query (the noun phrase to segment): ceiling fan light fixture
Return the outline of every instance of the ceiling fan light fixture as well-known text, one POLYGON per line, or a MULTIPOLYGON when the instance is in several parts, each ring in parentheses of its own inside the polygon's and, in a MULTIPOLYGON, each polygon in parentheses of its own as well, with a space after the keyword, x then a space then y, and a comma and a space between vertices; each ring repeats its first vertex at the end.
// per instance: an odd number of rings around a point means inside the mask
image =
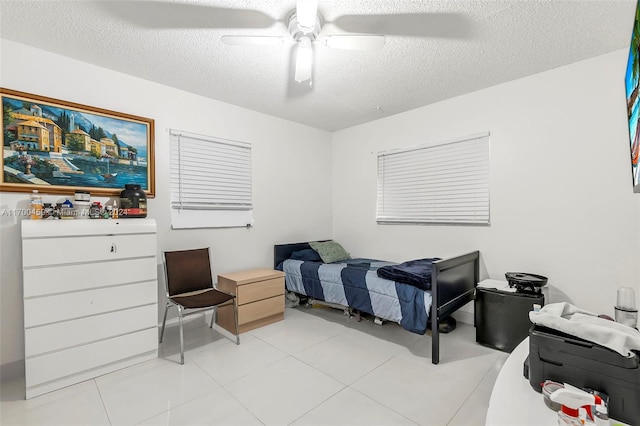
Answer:
POLYGON ((316 24, 317 16, 318 0, 298 0, 296 6, 297 22, 299 30, 306 34, 314 31, 316 24))
POLYGON ((311 79, 312 75, 313 57, 313 52, 310 38, 306 37, 301 37, 299 41, 298 40, 295 73, 294 77, 295 81, 300 83, 311 79))

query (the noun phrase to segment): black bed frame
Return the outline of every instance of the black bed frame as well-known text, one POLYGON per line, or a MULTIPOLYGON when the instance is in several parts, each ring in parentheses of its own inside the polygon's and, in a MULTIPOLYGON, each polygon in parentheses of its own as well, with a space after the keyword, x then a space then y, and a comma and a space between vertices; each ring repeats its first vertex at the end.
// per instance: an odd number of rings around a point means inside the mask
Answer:
MULTIPOLYGON (((476 286, 479 281, 479 251, 475 251, 466 254, 434 262, 432 272, 432 303, 430 316, 432 336, 432 364, 438 364, 440 359, 439 354, 440 335, 439 328, 440 322, 464 305, 473 300, 476 286)), ((307 242, 283 244, 274 245, 274 267, 290 257, 293 252, 310 248, 307 242)))

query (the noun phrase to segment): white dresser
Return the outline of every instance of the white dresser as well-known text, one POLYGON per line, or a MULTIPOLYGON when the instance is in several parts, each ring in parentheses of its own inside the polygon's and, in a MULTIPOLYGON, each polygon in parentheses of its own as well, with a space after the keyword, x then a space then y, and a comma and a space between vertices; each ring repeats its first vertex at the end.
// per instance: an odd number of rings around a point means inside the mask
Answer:
POLYGON ((156 357, 158 350, 157 264, 156 223, 150 219, 124 219, 120 220, 74 220, 68 221, 22 220, 23 286, 24 308, 26 399, 82 381, 156 357))

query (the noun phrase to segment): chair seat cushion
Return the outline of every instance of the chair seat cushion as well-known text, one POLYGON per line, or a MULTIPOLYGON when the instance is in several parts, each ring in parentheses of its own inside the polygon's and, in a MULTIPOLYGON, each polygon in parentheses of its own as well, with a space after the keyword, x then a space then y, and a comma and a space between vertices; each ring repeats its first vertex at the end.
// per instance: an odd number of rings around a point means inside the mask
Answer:
POLYGON ((215 289, 212 289, 207 291, 193 295, 181 296, 175 296, 170 298, 173 302, 182 306, 185 308, 190 309, 205 308, 224 303, 235 298, 233 296, 215 289))

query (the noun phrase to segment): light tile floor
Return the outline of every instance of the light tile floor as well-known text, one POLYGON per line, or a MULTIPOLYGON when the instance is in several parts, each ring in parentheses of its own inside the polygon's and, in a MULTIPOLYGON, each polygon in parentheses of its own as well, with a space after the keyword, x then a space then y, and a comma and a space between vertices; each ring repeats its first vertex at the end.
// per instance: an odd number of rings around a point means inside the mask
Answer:
POLYGON ((159 358, 26 401, 24 401, 24 379, 3 383, 0 389, 0 424, 5 425, 307 425, 484 425, 491 389, 507 354, 476 344, 474 327, 462 323, 452 332, 441 336, 441 362, 437 365, 431 364, 430 337, 411 334, 392 322, 378 326, 369 321, 358 322, 343 315, 341 311, 325 307, 299 307, 285 311, 285 320, 241 335, 241 345, 237 346, 224 332, 209 329, 203 316, 185 322, 185 366, 179 364, 178 325, 168 325, 159 358))

